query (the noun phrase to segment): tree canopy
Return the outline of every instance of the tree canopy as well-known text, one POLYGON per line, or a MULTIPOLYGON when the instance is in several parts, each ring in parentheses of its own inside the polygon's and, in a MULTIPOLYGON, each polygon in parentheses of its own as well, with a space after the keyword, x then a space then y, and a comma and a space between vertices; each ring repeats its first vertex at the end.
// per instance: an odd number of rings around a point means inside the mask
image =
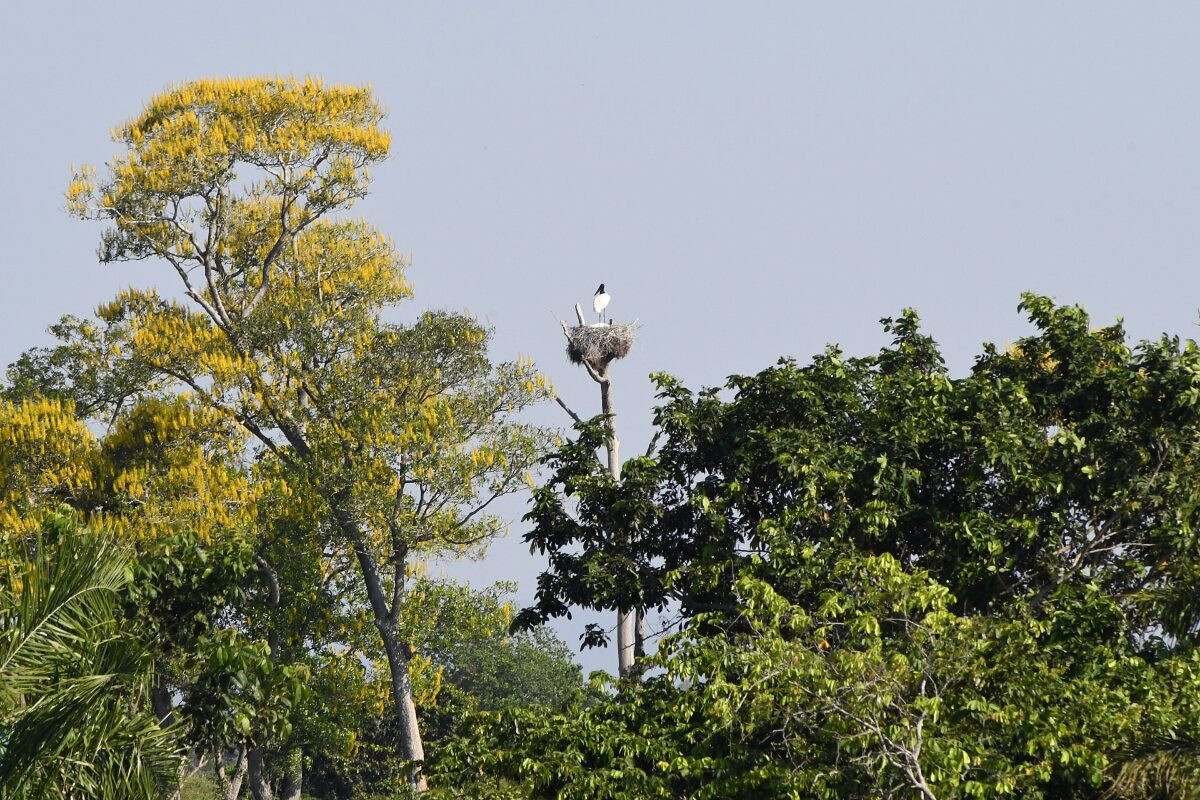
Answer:
POLYGON ((321 530, 332 548, 355 555, 363 593, 386 656, 403 752, 413 766, 413 785, 422 785, 419 766, 424 754, 414 701, 411 653, 398 626, 413 557, 480 546, 502 526, 487 510, 493 499, 521 487, 547 436, 513 416, 548 393, 547 383, 525 359, 493 366, 487 355, 489 330, 464 313, 428 312, 408 324, 390 321, 389 313, 411 293, 392 242, 367 223, 338 216, 369 190, 369 166, 385 158, 389 144, 381 108, 368 89, 286 78, 205 80, 169 89, 115 132, 122 151, 101 171, 83 167, 68 188, 68 205, 76 215, 108 221, 99 252, 102 262, 156 259, 174 275, 183 299, 131 288, 100 309, 98 323, 63 322, 64 348, 26 360, 107 400, 106 412, 115 415, 131 400, 159 394, 227 420, 250 439, 263 472, 276 480, 280 495, 329 521, 321 530))
POLYGON ((549 458, 554 476, 537 492, 527 539, 551 559, 535 604, 518 619, 527 624, 567 613, 573 607, 658 606, 681 616, 680 628, 646 664, 648 679, 620 683, 611 702, 573 707, 552 718, 511 713, 481 726, 487 745, 455 751, 452 767, 503 776, 535 797, 1093 797, 1109 788, 1125 792, 1184 791, 1148 778, 1180 781, 1187 772, 1143 768, 1166 752, 1194 752, 1199 698, 1196 596, 1200 348, 1172 337, 1130 345, 1120 324, 1094 329, 1084 311, 1029 294, 1021 304, 1037 330, 1004 350, 986 346, 968 376, 953 378, 912 312, 884 323, 894 342, 875 356, 850 358, 832 347, 805 366, 790 361, 696 394, 660 375, 662 446, 656 456, 629 461, 620 484, 610 480, 593 455, 602 432, 591 424, 549 458))

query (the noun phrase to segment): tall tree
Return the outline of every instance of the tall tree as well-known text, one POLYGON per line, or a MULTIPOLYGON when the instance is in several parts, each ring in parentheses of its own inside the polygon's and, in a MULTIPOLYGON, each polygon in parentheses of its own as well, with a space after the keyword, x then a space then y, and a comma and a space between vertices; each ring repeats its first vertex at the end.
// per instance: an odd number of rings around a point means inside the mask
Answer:
POLYGON ((385 158, 390 138, 380 127, 383 111, 367 89, 291 79, 201 80, 162 93, 115 133, 124 149, 101 175, 89 167, 78 172, 68 191, 69 208, 80 216, 108 221, 99 252, 103 261, 158 259, 170 268, 185 299, 178 301, 142 289, 123 292, 100 312, 110 374, 148 374, 160 388, 181 392, 234 421, 253 437, 264 459, 275 463, 294 496, 319 505, 333 522, 337 546, 352 550, 388 665, 402 752, 412 765, 412 785, 424 787, 419 765, 424 756, 400 614, 414 554, 479 546, 502 527, 487 510, 494 499, 518 488, 544 441, 544 433, 515 421, 512 415, 547 395, 545 382, 526 361, 493 366, 487 356, 489 331, 468 315, 428 312, 409 325, 389 321, 389 314, 410 292, 392 243, 368 224, 335 216, 368 193, 368 166, 385 158))

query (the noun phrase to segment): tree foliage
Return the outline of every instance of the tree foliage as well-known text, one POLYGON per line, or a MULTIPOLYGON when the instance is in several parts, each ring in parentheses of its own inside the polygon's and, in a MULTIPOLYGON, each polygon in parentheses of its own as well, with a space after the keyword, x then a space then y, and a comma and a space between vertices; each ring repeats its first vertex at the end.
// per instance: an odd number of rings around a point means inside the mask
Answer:
POLYGON ((790 361, 697 395, 663 375, 657 420, 666 438, 657 457, 632 460, 617 485, 595 464, 596 429, 589 425, 552 457, 553 476, 535 498, 528 539, 551 558, 535 606, 520 615, 524 625, 568 613, 571 607, 658 606, 680 612, 683 626, 646 665, 664 672, 642 684, 622 683, 612 701, 552 718, 517 714, 482 725, 494 748, 458 752, 454 768, 511 779, 537 797, 739 796, 1092 797, 1105 790, 1156 792, 1154 781, 1114 778, 1182 750, 1159 744, 1194 741, 1198 695, 1195 586, 1200 412, 1200 347, 1171 337, 1129 346, 1120 324, 1094 330, 1083 310, 1029 295, 1021 303, 1037 330, 1005 350, 986 347, 968 376, 951 378, 933 341, 920 332, 915 313, 884 321, 894 343, 874 357, 848 358, 832 347, 804 367, 790 361))
MULTIPOLYGON (((511 637, 507 631, 513 615, 507 598, 514 586, 502 582, 483 589, 422 577, 410 589, 404 629, 411 633, 413 650, 429 660, 434 680, 428 682, 418 705, 423 731, 434 752, 466 731, 471 715, 480 710, 523 708, 557 709, 582 689, 582 675, 567 645, 543 627, 511 637)), ((325 746, 315 759, 308 790, 330 800, 404 795, 402 764, 398 764, 390 743, 395 737, 394 723, 367 694, 356 700, 351 696, 331 708, 327 698, 325 714, 357 716, 355 746, 341 750, 325 746)), ((447 776, 446 785, 457 785, 458 778, 447 776)))
POLYGON ((121 629, 120 593, 130 580, 128 551, 110 541, 80 527, 66 515, 47 517, 40 535, 8 540, 4 552, 4 570, 0 588, 0 724, 5 730, 0 752, 0 795, 10 799, 39 798, 69 789, 70 795, 98 800, 157 799, 175 783, 181 758, 178 740, 137 703, 149 691, 150 660, 138 640, 121 629))
POLYGON ((23 359, 13 382, 44 384, 111 412, 156 397, 219 417, 251 440, 260 471, 276 483, 264 489, 326 523, 316 529, 335 558, 351 553, 360 573, 359 589, 386 657, 403 752, 412 763, 424 758, 414 704, 415 669, 399 626, 414 557, 477 549, 503 526, 487 509, 495 498, 519 488, 546 440, 544 432, 516 421, 514 414, 548 395, 548 386, 527 360, 495 365, 487 357, 489 330, 465 313, 426 312, 410 323, 394 322, 396 305, 411 295, 402 260, 389 239, 365 222, 338 216, 369 190, 368 167, 384 159, 389 145, 381 108, 368 89, 280 78, 200 81, 169 89, 115 132, 123 149, 103 170, 79 169, 66 194, 73 213, 109 222, 99 251, 103 262, 152 259, 169 267, 183 298, 131 288, 100 309, 97 323, 64 320, 57 330, 64 344, 23 359))

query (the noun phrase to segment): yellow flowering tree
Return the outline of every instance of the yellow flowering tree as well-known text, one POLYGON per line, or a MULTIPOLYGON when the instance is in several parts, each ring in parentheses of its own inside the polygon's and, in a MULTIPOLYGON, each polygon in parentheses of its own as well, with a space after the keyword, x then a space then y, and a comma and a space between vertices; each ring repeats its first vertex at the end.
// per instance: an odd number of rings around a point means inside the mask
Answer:
POLYGON ((71 503, 89 491, 94 479, 93 472, 97 443, 85 425, 76 418, 73 404, 54 398, 35 397, 15 399, 0 398, 0 530, 7 535, 23 536, 40 528, 42 519, 58 505, 71 503))
POLYGON ((104 262, 150 259, 164 262, 178 282, 178 297, 130 288, 99 310, 100 341, 113 374, 139 377, 125 389, 131 396, 147 385, 175 392, 239 426, 284 478, 290 496, 329 517, 333 545, 352 553, 387 661, 404 757, 413 764, 412 783, 420 789, 423 747, 415 710, 410 661, 400 617, 414 559, 442 551, 475 549, 503 527, 487 510, 494 499, 519 488, 545 442, 544 432, 517 422, 513 415, 549 394, 547 384, 527 360, 495 365, 488 359, 489 330, 469 315, 428 312, 409 324, 393 322, 395 306, 411 294, 392 241, 366 223, 338 215, 367 193, 370 166, 386 157, 390 137, 380 126, 384 112, 367 88, 328 85, 309 78, 203 80, 168 90, 114 132, 123 149, 104 170, 78 169, 67 193, 70 210, 81 217, 107 221, 99 254, 104 262))

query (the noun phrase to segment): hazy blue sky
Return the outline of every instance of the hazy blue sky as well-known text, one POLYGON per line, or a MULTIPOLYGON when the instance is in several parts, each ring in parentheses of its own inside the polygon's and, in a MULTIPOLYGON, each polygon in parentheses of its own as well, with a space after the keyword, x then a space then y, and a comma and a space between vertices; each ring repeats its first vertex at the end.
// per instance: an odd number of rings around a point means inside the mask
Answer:
MULTIPOLYGON (((649 436, 650 371, 667 370, 698 386, 764 367, 783 354, 806 358, 832 340, 859 354, 881 345, 878 318, 914 305, 958 372, 968 368, 982 341, 1008 342, 1028 329, 1014 308, 1026 288, 1084 304, 1103 323, 1123 315, 1134 335, 1194 334, 1200 297, 1200 3, 1071 3, 423 3, 7 3, 1 31, 0 196, 0 362, 46 340, 43 328, 63 312, 85 314, 123 285, 168 281, 158 265, 97 266, 98 227, 66 218, 62 196, 71 162, 102 162, 114 152, 108 131, 166 85, 211 75, 314 74, 336 82, 370 83, 389 110, 394 148, 361 212, 412 254, 416 295, 408 314, 427 307, 466 308, 495 323, 497 355, 532 354, 580 412, 596 411, 595 385, 565 361, 557 324, 603 280, 612 294, 611 316, 644 323, 636 351, 616 369, 620 422, 625 448, 639 450, 649 436)), ((526 596, 540 567, 519 542, 521 505, 513 505, 514 532, 485 563, 459 573, 519 579, 526 596)), ((611 660, 592 653, 589 667, 611 660)))

